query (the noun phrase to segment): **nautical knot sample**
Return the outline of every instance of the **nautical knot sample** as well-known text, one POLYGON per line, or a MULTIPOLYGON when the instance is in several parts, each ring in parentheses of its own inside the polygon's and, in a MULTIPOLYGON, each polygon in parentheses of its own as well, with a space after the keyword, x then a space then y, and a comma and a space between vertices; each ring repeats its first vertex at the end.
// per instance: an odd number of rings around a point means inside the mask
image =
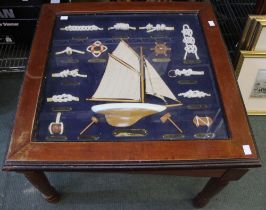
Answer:
POLYGON ((185 53, 183 59, 186 60, 187 56, 187 54, 194 54, 197 60, 199 60, 200 59, 197 53, 197 46, 195 44, 195 38, 193 37, 193 33, 192 29, 190 29, 189 25, 185 24, 184 23, 183 27, 182 31, 181 31, 183 35, 183 43, 185 43, 185 49, 184 47, 185 53))
POLYGON ((68 69, 64 70, 58 73, 54 73, 53 72, 52 77, 59 77, 64 78, 69 76, 74 77, 81 77, 86 78, 87 76, 88 75, 79 74, 79 69, 77 69, 71 70, 68 69))
POLYGON ((202 98, 207 96, 211 96, 211 94, 206 93, 202 91, 196 90, 190 90, 192 89, 188 90, 188 91, 183 93, 179 93, 178 96, 182 96, 186 98, 202 98))
POLYGON ((55 95, 49 98, 47 98, 47 102, 68 102, 75 101, 79 101, 79 97, 72 96, 71 94, 62 94, 60 95, 55 95))
POLYGON ((56 116, 56 120, 55 122, 51 122, 48 127, 49 133, 52 134, 63 134, 64 130, 64 125, 61 121, 60 123, 61 112, 58 112, 56 116))
POLYGON ((167 26, 164 24, 156 24, 156 26, 153 26, 153 25, 149 23, 150 24, 148 24, 144 27, 139 27, 140 30, 147 30, 146 32, 148 33, 156 31, 173 31, 174 29, 174 27, 167 26))
POLYGON ((71 55, 72 53, 85 54, 85 52, 83 51, 77 50, 70 47, 67 47, 62 51, 57 52, 54 54, 58 55, 66 53, 67 55, 71 55))
POLYGON ((127 23, 117 23, 113 26, 108 28, 108 30, 126 30, 124 31, 129 30, 136 30, 136 27, 133 27, 131 26, 127 23))
POLYGON ((197 126, 195 127, 205 126, 209 127, 211 126, 213 122, 212 118, 208 117, 209 116, 201 117, 196 115, 193 119, 193 123, 197 126))
POLYGON ((200 75, 204 75, 204 71, 195 71, 190 68, 189 69, 185 69, 179 70, 180 69, 169 70, 168 75, 170 77, 175 77, 184 75, 185 76, 200 75))
POLYGON ((103 30, 103 28, 101 28, 95 25, 69 25, 63 28, 60 28, 60 30, 69 31, 96 31, 103 30))

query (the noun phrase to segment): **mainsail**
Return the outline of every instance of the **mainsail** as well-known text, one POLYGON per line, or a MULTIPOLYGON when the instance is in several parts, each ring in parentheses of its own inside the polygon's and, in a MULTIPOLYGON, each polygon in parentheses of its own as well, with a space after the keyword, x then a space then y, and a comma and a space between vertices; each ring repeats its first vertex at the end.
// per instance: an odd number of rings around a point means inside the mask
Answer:
POLYGON ((109 57, 105 72, 99 85, 96 91, 92 97, 92 99, 122 99, 135 100, 140 101, 140 64, 139 59, 137 55, 125 42, 121 41, 118 46, 114 51, 109 57))
MULTIPOLYGON (((107 101, 112 101, 110 99, 119 100, 117 99, 133 101, 136 102, 140 102, 141 98, 141 74, 140 63, 141 65, 140 57, 127 43, 121 40, 117 47, 109 57, 105 72, 99 85, 96 91, 92 97, 92 100, 100 100, 109 99, 107 101)), ((168 87, 154 68, 147 59, 144 59, 145 83, 145 92, 149 94, 159 98, 166 102, 165 97, 173 100, 178 101, 177 99, 168 87)))
POLYGON ((120 60, 126 63, 124 64, 127 65, 134 69, 138 72, 140 73, 140 60, 139 55, 124 41, 122 39, 116 48, 111 54, 120 60))

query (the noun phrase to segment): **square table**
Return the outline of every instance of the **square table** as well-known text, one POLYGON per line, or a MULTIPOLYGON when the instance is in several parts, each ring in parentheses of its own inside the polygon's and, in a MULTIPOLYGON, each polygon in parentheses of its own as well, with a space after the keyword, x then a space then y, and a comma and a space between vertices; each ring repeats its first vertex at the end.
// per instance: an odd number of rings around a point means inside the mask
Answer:
POLYGON ((195 206, 202 207, 208 203, 209 199, 225 187, 230 181, 240 179, 251 167, 260 167, 260 161, 228 55, 211 5, 206 3, 140 3, 87 3, 44 5, 39 20, 20 97, 13 131, 3 170, 21 172, 43 195, 48 202, 59 202, 59 195, 46 178, 44 171, 88 171, 146 173, 211 177, 206 186, 193 200, 195 206))

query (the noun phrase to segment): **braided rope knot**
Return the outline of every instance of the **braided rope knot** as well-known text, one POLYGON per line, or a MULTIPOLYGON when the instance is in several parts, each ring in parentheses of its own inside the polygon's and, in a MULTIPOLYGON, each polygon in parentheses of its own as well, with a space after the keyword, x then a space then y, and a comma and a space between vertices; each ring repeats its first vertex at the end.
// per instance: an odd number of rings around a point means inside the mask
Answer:
POLYGON ((103 28, 101 28, 95 25, 70 25, 68 26, 67 26, 63 28, 59 29, 61 30, 70 31, 94 31, 103 30, 103 28))
POLYGON ((185 48, 184 48, 187 53, 191 53, 196 54, 197 52, 197 46, 195 45, 186 45, 185 48))
POLYGON ((197 46, 195 44, 195 38, 193 37, 193 33, 192 29, 190 29, 189 25, 185 24, 184 23, 183 28, 181 32, 183 33, 183 43, 185 43, 185 47, 184 49, 185 51, 184 58, 182 59, 186 60, 187 54, 190 53, 194 54, 197 60, 199 60, 199 57, 197 53, 197 46))
POLYGON ((195 43, 195 38, 193 37, 184 37, 183 42, 183 43, 188 44, 194 45, 195 43))
POLYGON ((182 31, 180 32, 182 32, 184 36, 192 36, 193 34, 192 28, 191 30, 189 26, 190 25, 184 24, 183 27, 182 31))
POLYGON ((47 102, 68 102, 75 101, 79 101, 79 98, 71 95, 72 94, 62 94, 60 95, 55 95, 50 98, 47 98, 47 102))

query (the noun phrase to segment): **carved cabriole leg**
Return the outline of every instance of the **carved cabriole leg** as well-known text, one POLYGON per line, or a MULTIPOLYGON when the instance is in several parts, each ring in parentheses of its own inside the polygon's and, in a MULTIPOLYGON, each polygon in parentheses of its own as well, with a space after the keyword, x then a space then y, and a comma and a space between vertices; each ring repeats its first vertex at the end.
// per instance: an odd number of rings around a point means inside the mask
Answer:
POLYGON ((43 172, 39 171, 25 171, 23 172, 22 172, 31 184, 35 186, 42 194, 45 199, 49 202, 53 203, 57 203, 59 201, 60 197, 60 196, 56 190, 50 185, 49 181, 43 172))
POLYGON ((210 199, 218 193, 225 187, 228 185, 230 181, 239 180, 246 172, 247 174, 248 169, 229 169, 220 177, 214 177, 209 180, 204 188, 193 200, 193 205, 198 208, 202 208, 203 207, 208 203, 210 199))

